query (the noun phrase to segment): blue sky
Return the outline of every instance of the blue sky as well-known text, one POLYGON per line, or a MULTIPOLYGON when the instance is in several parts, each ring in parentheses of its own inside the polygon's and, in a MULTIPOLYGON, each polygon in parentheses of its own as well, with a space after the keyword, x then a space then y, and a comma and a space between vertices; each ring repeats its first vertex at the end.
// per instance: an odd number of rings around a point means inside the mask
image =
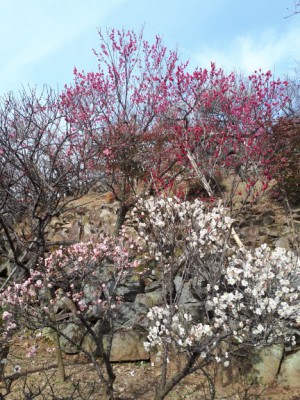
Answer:
POLYGON ((98 40, 97 29, 111 27, 139 30, 144 25, 145 36, 149 41, 157 34, 163 36, 165 44, 170 48, 178 47, 182 60, 189 59, 191 66, 207 67, 213 61, 228 71, 237 69, 248 74, 255 69, 272 70, 277 76, 289 73, 293 70, 296 60, 300 61, 300 15, 289 18, 285 18, 289 13, 287 9, 293 7, 293 0, 108 0, 0 0, 0 94, 10 91, 17 92, 22 86, 37 85, 40 89, 44 83, 60 88, 73 80, 73 67, 87 71, 96 69, 96 61, 91 48, 97 48, 98 40))

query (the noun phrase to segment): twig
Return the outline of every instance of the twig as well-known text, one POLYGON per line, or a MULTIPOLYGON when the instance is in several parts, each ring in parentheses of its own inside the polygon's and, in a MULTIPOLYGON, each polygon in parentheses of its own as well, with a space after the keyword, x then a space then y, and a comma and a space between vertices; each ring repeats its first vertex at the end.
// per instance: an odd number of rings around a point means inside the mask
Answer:
MULTIPOLYGON (((189 161, 190 159, 191 164, 197 175, 204 188, 207 192, 210 197, 214 197, 214 194, 212 189, 209 184, 209 183, 204 175, 197 165, 197 164, 194 158, 189 150, 188 150, 187 154, 189 161)), ((237 244, 239 248, 244 248, 244 246, 238 235, 233 227, 227 226, 231 229, 232 235, 237 244)))

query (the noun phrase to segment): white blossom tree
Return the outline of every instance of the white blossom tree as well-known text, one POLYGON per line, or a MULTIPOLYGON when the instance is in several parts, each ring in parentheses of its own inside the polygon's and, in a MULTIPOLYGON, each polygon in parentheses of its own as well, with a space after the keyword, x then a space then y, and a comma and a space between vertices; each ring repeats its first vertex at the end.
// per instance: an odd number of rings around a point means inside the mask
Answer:
POLYGON ((148 316, 151 322, 146 349, 156 347, 161 355, 161 379, 156 392, 156 399, 162 399, 186 376, 197 370, 201 370, 208 378, 207 367, 215 363, 222 363, 225 368, 230 364, 232 356, 256 348, 260 348, 277 343, 295 344, 295 337, 292 332, 300 323, 299 295, 300 275, 300 261, 296 255, 281 248, 271 249, 265 244, 258 248, 250 250, 239 248, 230 238, 232 220, 226 216, 226 210, 220 205, 210 208, 196 200, 193 204, 169 198, 140 202, 134 213, 138 218, 139 233, 148 246, 149 254, 156 262, 156 269, 163 279, 164 304, 150 309, 148 316), (192 282, 192 288, 203 316, 198 322, 179 300, 184 287, 187 282, 192 282), (185 352, 185 361, 179 371, 170 375, 168 363, 174 352, 180 353, 185 352), (174 280, 179 274, 182 278, 180 287, 175 288, 174 280))

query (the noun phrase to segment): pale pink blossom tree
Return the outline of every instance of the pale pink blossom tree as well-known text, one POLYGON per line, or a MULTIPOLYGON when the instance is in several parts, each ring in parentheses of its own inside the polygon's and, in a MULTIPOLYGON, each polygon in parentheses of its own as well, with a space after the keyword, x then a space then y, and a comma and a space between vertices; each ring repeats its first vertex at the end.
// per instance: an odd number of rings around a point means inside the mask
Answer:
MULTIPOLYGON (((50 328, 69 345, 75 347, 86 355, 94 367, 100 383, 104 388, 109 399, 114 399, 113 387, 115 376, 110 359, 110 354, 114 330, 114 314, 123 300, 117 294, 117 288, 122 284, 124 285, 133 274, 141 275, 141 269, 137 270, 139 264, 135 258, 139 248, 138 244, 127 235, 124 229, 119 237, 113 237, 102 235, 97 242, 91 241, 75 244, 69 247, 62 247, 52 253, 46 259, 40 259, 40 263, 35 270, 30 270, 30 278, 17 281, 9 285, 0 297, 1 308, 5 310, 2 316, 2 331, 1 343, 10 343, 13 333, 26 327, 30 331, 35 332, 46 327, 50 328), (80 330, 82 338, 88 338, 86 345, 63 331, 66 321, 59 318, 61 313, 72 315, 70 322, 80 330), (100 324, 97 330, 93 329, 95 317, 99 320, 100 324), (106 333, 104 345, 104 331, 106 333)), ((28 350, 27 357, 34 358, 39 349, 34 345, 28 350)), ((61 347, 59 342, 54 345, 61 347)))

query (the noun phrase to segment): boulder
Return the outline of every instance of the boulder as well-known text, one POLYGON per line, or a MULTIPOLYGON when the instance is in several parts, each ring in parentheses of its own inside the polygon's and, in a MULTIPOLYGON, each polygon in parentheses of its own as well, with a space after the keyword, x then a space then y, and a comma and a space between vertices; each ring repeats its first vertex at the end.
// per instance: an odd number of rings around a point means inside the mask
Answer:
POLYGON ((137 294, 142 293, 143 289, 141 280, 139 275, 133 275, 127 279, 127 281, 121 283, 116 289, 115 294, 123 299, 123 301, 128 302, 134 302, 135 298, 136 298, 137 294))
POLYGON ((114 232, 116 222, 117 218, 117 215, 113 212, 107 209, 102 209, 100 213, 99 214, 99 218, 101 222, 101 227, 104 232, 109 234, 113 234, 114 232))
POLYGON ((157 280, 153 280, 149 277, 148 277, 144 279, 144 291, 145 293, 152 292, 157 291, 155 290, 160 290, 162 287, 162 283, 157 280))
POLYGON ((176 295, 179 296, 179 300, 178 304, 195 303, 197 302, 197 300, 193 295, 191 291, 191 281, 187 282, 183 282, 183 278, 180 276, 176 276, 174 280, 174 283, 176 291, 176 295))
POLYGON ((259 383, 269 385, 275 381, 280 368, 284 350, 284 346, 279 344, 278 345, 274 345, 267 348, 264 348, 258 351, 253 355, 252 362, 252 370, 250 374, 251 379, 259 383))
POLYGON ((262 222, 264 226, 269 226, 275 223, 275 218, 276 214, 275 214, 274 210, 271 209, 264 212, 263 211, 262 218, 262 222))
POLYGON ((136 315, 136 311, 134 307, 134 304, 129 302, 126 302, 122 303, 115 309, 113 317, 114 317, 114 323, 115 327, 122 327, 127 326, 125 327, 133 326, 134 324, 135 319, 136 315))
POLYGON ((291 250, 288 238, 285 236, 281 236, 283 237, 279 237, 275 242, 275 247, 278 247, 283 248, 289 251, 291 250))
MULTIPOLYGON (((147 334, 144 332, 130 328, 126 329, 123 329, 115 332, 113 336, 112 343, 110 358, 110 361, 114 362, 139 361, 150 360, 150 353, 146 351, 143 344, 147 339, 147 334)), ((82 348, 89 352, 95 352, 96 348, 95 344, 88 334, 83 341, 82 348)), ((103 335, 103 345, 105 350, 107 349, 108 343, 110 339, 110 335, 103 335)), ((97 323, 94 328, 97 332, 97 323)))
POLYGON ((80 346, 84 337, 85 331, 83 327, 79 325, 74 322, 71 322, 66 324, 64 328, 61 330, 60 343, 61 349, 67 354, 76 354, 80 352, 80 346))
POLYGON ((288 355, 283 361, 277 380, 278 384, 290 389, 300 388, 300 349, 292 354, 288 355))
POLYGON ((77 220, 73 220, 72 223, 69 224, 71 225, 68 229, 68 239, 71 241, 76 241, 74 242, 80 241, 81 229, 81 225, 79 221, 77 220))
POLYGON ((144 293, 141 293, 136 296, 135 303, 137 305, 143 305, 148 308, 161 305, 163 301, 163 291, 161 290, 156 290, 156 291, 144 293))
POLYGON ((128 327, 134 327, 139 326, 144 327, 147 319, 146 316, 148 312, 148 307, 142 303, 134 302, 136 303, 126 302, 127 303, 122 303, 115 309, 113 317, 114 319, 114 324, 115 328, 128 327))
MULTIPOLYGON (((150 352, 146 351, 143 344, 147 339, 147 335, 146 333, 131 329, 122 331, 118 331, 114 334, 112 342, 112 347, 110 356, 110 360, 115 362, 126 361, 142 361, 150 359, 150 352)), ((104 339, 104 346, 105 344, 105 337, 104 339)))

